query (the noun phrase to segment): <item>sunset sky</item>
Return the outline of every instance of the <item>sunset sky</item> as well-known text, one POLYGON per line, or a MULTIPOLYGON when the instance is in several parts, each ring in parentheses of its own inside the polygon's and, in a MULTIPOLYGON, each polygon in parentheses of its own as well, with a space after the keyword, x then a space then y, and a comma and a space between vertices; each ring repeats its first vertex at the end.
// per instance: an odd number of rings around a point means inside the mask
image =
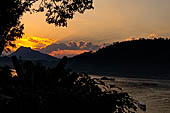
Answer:
POLYGON ((50 25, 45 22, 45 18, 44 13, 30 14, 26 14, 23 16, 22 21, 25 25, 25 30, 24 30, 27 35, 26 37, 32 37, 47 38, 51 42, 45 45, 49 45, 52 43, 63 43, 71 41, 80 41, 91 42, 94 44, 99 44, 101 45, 105 43, 111 43, 115 41, 120 41, 125 40, 130 38, 141 37, 146 37, 152 35, 162 36, 169 37, 170 35, 170 17, 169 13, 170 9, 169 4, 170 6, 170 0, 94 0, 94 10, 87 11, 83 14, 76 14, 74 18, 68 22, 68 27, 61 28, 50 25))

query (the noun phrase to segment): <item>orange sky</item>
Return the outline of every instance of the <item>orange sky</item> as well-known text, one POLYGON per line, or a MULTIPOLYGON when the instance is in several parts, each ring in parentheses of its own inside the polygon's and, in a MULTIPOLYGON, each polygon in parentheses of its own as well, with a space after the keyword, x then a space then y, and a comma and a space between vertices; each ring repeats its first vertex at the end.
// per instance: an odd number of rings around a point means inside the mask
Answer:
MULTIPOLYGON (((29 47, 34 50, 38 50, 38 51, 51 45, 52 44, 57 44, 57 41, 53 39, 37 37, 30 37, 26 35, 24 35, 23 38, 19 39, 18 38, 15 42, 16 48, 10 48, 12 52, 16 51, 19 47, 23 46, 24 47, 29 47)), ((60 58, 64 57, 62 56, 67 56, 69 57, 80 54, 86 52, 91 51, 91 49, 86 46, 90 43, 88 43, 83 41, 77 42, 69 41, 71 42, 63 43, 67 45, 67 48, 63 49, 61 45, 61 48, 62 50, 56 48, 52 48, 55 49, 51 52, 45 54, 47 54, 60 58), (77 46, 76 51, 75 48, 70 49, 72 48, 70 47, 72 46, 74 47, 74 43, 76 48, 77 46), (81 42, 81 46, 80 44, 81 42), (73 44, 71 45, 69 44, 73 44)), ((93 47, 96 45, 92 45, 93 47)), ((44 51, 43 53, 45 53, 44 51)))
POLYGON ((124 40, 128 37, 140 37, 147 36, 152 33, 163 36, 170 36, 170 17, 169 13, 170 9, 169 4, 170 4, 170 0, 94 0, 94 5, 95 9, 93 10, 87 11, 83 14, 76 14, 74 18, 68 22, 68 28, 56 27, 54 25, 50 25, 45 22, 45 18, 44 13, 38 13, 30 15, 31 14, 25 14, 22 21, 25 25, 25 31, 29 36, 44 37, 58 41, 62 42, 67 41, 77 41, 81 40, 88 41, 95 43, 108 43, 120 40, 124 40))
MULTIPOLYGON (((30 47, 33 49, 44 48, 52 43, 56 43, 72 41, 76 42, 77 41, 86 41, 91 42, 97 44, 111 43, 115 41, 128 40, 134 38, 144 37, 148 37, 150 34, 155 35, 169 37, 170 35, 170 17, 169 13, 170 9, 169 4, 170 4, 170 0, 94 0, 94 5, 95 9, 93 10, 87 11, 83 14, 76 14, 74 18, 68 21, 68 27, 55 27, 54 25, 50 25, 45 22, 45 18, 44 13, 39 13, 31 14, 25 13, 22 19, 22 23, 24 23, 25 27, 24 31, 27 35, 21 39, 16 41, 17 48, 21 46, 30 47)), ((82 50, 78 51, 66 51, 61 50, 57 52, 55 50, 51 55, 57 55, 64 54, 65 51, 69 54, 76 53, 82 53, 82 50)), ((83 50, 86 51, 88 50, 83 50)))
POLYGON ((64 56, 72 57, 72 56, 80 54, 86 52, 88 52, 88 50, 56 50, 58 51, 54 51, 50 53, 49 54, 49 55, 59 57, 57 58, 62 58, 64 56))
POLYGON ((49 45, 56 42, 57 41, 52 39, 46 38, 34 37, 30 37, 26 35, 21 38, 16 40, 15 42, 16 48, 12 48, 12 51, 14 51, 20 47, 22 46, 25 47, 31 47, 33 49, 40 49, 44 48, 49 45))

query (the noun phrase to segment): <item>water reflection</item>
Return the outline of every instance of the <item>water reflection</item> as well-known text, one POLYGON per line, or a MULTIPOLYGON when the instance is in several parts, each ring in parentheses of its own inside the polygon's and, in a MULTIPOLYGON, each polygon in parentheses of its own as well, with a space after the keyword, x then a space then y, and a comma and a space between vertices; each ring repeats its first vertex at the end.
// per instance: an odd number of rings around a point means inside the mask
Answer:
MULTIPOLYGON (((131 78, 127 78, 117 77, 116 76, 115 81, 105 81, 109 84, 113 84, 123 88, 123 90, 127 92, 131 95, 136 99, 142 101, 140 102, 144 102, 147 106, 147 110, 146 113, 170 113, 170 80, 163 80, 147 79, 131 78)), ((138 113, 143 113, 142 111, 138 111, 138 113)))

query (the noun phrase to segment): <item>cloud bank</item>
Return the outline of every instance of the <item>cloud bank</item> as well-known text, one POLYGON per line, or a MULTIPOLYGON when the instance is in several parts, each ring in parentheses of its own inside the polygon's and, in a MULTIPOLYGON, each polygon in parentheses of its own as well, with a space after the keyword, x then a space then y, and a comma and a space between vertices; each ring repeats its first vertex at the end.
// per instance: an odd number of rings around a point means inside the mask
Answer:
MULTIPOLYGON (((56 40, 53 40, 48 38, 32 37, 24 36, 26 37, 20 38, 22 39, 17 39, 14 43, 16 44, 16 48, 12 48, 8 47, 12 50, 10 51, 13 52, 15 51, 22 46, 25 47, 29 47, 34 50, 37 50, 43 53, 48 54, 55 57, 62 58, 64 56, 72 57, 72 56, 80 54, 86 52, 90 51, 94 51, 98 50, 98 49, 103 46, 96 45, 91 42, 81 41, 71 41, 63 43, 56 43, 56 40)), ((5 55, 11 54, 9 53, 2 53, 5 55)))
POLYGON ((96 45, 90 42, 80 41, 76 42, 72 41, 69 42, 65 43, 60 43, 52 44, 48 46, 45 48, 40 49, 40 52, 44 53, 57 57, 61 58, 61 57, 65 56, 72 57, 72 56, 80 54, 86 52, 91 51, 95 51, 97 50, 102 46, 96 45))

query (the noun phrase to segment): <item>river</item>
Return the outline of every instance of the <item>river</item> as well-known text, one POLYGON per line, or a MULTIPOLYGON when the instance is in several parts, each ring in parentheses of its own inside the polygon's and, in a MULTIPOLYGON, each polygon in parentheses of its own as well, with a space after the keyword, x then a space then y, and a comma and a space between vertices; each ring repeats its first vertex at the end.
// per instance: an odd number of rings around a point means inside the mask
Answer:
MULTIPOLYGON (((138 100, 143 103, 146 104, 147 108, 147 111, 144 113, 170 113, 170 80, 166 80, 150 79, 132 78, 114 77, 115 79, 114 81, 110 80, 105 81, 109 84, 113 84, 119 87, 123 88, 123 90, 129 93, 134 99, 138 100)), ((139 110, 137 113, 142 113, 144 112, 139 110)))
MULTIPOLYGON (((106 80, 106 83, 115 85, 119 87, 123 88, 123 91, 128 92, 134 99, 138 100, 143 103, 146 104, 147 108, 147 111, 144 113, 170 113, 170 80, 164 80, 152 79, 134 78, 113 77, 112 77, 115 80, 106 80)), ((93 77, 98 78, 98 77, 100 78, 102 76, 90 75, 93 77)), ((17 74, 16 73, 13 69, 13 76, 17 74)), ((139 110, 137 113, 142 113, 144 112, 139 110)))

